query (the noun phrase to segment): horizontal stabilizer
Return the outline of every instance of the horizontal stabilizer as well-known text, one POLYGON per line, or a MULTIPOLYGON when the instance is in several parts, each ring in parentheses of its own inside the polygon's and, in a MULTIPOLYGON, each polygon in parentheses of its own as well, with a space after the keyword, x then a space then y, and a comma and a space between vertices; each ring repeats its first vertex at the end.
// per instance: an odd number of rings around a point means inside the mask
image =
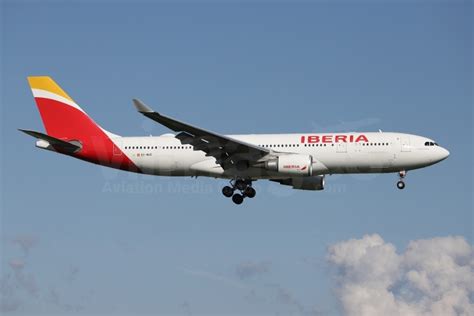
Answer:
POLYGON ((40 147, 46 149, 50 149, 47 147, 51 146, 55 149, 65 152, 70 153, 78 152, 81 148, 80 144, 76 144, 59 139, 39 132, 28 130, 19 129, 19 131, 43 141, 47 143, 37 147, 40 147))

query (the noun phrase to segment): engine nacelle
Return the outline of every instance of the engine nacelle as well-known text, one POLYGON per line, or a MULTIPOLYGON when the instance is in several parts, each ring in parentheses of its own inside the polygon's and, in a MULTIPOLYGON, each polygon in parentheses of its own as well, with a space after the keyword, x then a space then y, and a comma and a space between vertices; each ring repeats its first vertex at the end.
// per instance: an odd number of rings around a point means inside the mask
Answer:
POLYGON ((319 175, 319 176, 310 177, 298 178, 293 178, 281 180, 276 181, 283 185, 289 185, 293 187, 293 189, 306 190, 323 190, 324 188, 325 183, 324 176, 319 175))
POLYGON ((275 159, 270 160, 265 162, 265 168, 268 170, 275 171, 282 174, 293 176, 312 176, 313 168, 313 160, 311 155, 293 154, 289 154, 287 155, 282 155, 275 159))

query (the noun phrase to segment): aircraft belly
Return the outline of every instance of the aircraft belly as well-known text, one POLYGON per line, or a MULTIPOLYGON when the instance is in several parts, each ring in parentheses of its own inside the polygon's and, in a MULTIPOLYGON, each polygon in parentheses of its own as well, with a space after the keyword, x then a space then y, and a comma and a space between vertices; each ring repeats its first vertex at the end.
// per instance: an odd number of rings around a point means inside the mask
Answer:
POLYGON ((395 157, 392 153, 386 152, 356 152, 354 153, 339 153, 328 156, 321 159, 326 165, 332 174, 343 173, 366 173, 389 172, 394 165, 395 157))
POLYGON ((195 174, 195 175, 210 176, 216 176, 218 177, 223 175, 224 174, 224 170, 223 169, 220 165, 216 164, 216 160, 213 158, 207 158, 207 159, 199 161, 194 163, 189 166, 189 170, 195 174))

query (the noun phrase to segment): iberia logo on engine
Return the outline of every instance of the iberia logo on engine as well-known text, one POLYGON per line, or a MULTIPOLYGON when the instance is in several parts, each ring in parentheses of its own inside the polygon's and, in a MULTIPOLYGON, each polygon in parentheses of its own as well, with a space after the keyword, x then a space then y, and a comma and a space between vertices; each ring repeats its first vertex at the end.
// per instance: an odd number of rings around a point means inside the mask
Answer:
POLYGON ((283 168, 286 169, 296 169, 304 171, 307 167, 307 166, 300 167, 302 166, 298 165, 283 165, 283 168))

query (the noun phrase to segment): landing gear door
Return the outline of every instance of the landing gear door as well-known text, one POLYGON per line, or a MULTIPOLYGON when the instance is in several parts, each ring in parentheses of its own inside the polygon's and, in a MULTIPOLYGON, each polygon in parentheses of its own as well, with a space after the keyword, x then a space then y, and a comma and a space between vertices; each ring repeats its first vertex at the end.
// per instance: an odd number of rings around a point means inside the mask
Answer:
POLYGON ((410 152, 411 150, 410 142, 410 138, 405 136, 403 138, 402 136, 400 140, 401 144, 401 151, 404 152, 410 152))

